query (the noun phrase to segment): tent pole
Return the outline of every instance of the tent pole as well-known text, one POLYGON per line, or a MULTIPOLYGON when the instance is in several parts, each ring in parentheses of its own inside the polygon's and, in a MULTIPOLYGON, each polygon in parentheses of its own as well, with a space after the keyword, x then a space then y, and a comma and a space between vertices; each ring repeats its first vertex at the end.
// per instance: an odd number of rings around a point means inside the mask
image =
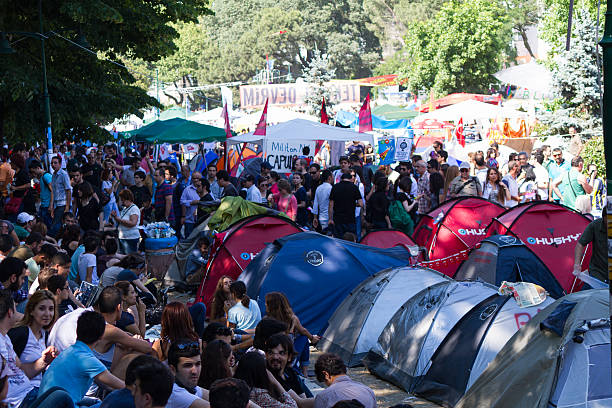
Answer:
POLYGON ((227 152, 228 146, 227 141, 225 141, 224 144, 224 168, 227 172, 229 167, 228 164, 228 150, 227 152))

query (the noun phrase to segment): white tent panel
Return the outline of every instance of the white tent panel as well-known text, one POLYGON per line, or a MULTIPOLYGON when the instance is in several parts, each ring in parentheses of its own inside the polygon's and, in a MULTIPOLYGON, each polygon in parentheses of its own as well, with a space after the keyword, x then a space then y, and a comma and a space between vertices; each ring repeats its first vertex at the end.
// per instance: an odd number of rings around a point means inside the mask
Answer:
POLYGON ((472 122, 484 119, 505 118, 527 117, 526 112, 517 111, 510 109, 505 109, 495 105, 474 100, 467 100, 415 117, 414 124, 419 123, 427 119, 434 119, 444 121, 452 121, 456 123, 462 118, 464 123, 472 122))
POLYGON ((503 306, 497 315, 489 328, 481 345, 471 371, 469 380, 466 388, 467 390, 482 373, 511 337, 543 308, 554 302, 552 298, 547 298, 542 304, 532 307, 520 308, 514 299, 510 298, 503 306))
POLYGON ((370 313, 367 319, 364 323, 362 330, 357 341, 354 354, 367 353, 370 349, 377 341, 385 326, 395 313, 406 301, 414 296, 424 288, 429 287, 437 283, 448 280, 445 276, 438 273, 433 273, 427 270, 414 268, 402 268, 395 273, 379 294, 371 308, 370 313))
POLYGON ((447 293, 447 298, 439 309, 430 327, 430 331, 422 346, 416 369, 415 376, 425 375, 431 363, 431 358, 438 348, 444 339, 462 317, 466 314, 480 302, 496 293, 496 289, 491 285, 480 282, 456 282, 447 293))
POLYGON ((356 140, 367 142, 374 145, 374 138, 372 134, 368 133, 360 133, 350 129, 341 128, 328 125, 303 119, 295 119, 275 125, 266 127, 266 136, 253 135, 253 132, 235 136, 227 140, 228 144, 247 143, 261 143, 263 139, 288 141, 293 140, 301 141, 306 140, 316 140, 339 141, 344 142, 356 140))
POLYGON ((537 91, 547 93, 552 91, 552 73, 543 65, 533 61, 528 63, 514 66, 496 72, 493 76, 503 83, 514 85, 521 88, 526 88, 532 91, 537 91))

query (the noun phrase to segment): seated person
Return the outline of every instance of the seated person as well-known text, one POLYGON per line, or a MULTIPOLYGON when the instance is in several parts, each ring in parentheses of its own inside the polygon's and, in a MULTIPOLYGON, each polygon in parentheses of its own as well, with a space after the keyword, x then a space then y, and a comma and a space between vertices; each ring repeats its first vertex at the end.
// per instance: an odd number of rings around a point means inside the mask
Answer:
POLYGON ((236 408, 246 408, 249 404, 249 399, 250 391, 248 386, 245 381, 233 378, 227 378, 215 381, 211 386, 209 394, 210 404, 210 408, 225 408, 229 407, 236 408))
POLYGON ((338 355, 331 353, 323 353, 317 360, 315 367, 316 376, 318 381, 326 384, 328 388, 316 395, 314 408, 325 408, 334 406, 339 401, 355 399, 365 406, 365 408, 376 408, 376 401, 374 393, 370 388, 360 383, 353 380, 348 377, 346 367, 343 361, 338 355))
POLYGON ((230 327, 240 331, 254 330, 261 319, 261 312, 256 301, 251 300, 246 294, 247 290, 245 283, 241 281, 233 281, 230 286, 230 292, 236 304, 228 310, 228 321, 230 327))
POLYGON ((41 270, 46 264, 50 263, 51 259, 56 255, 58 251, 56 247, 51 244, 43 244, 40 248, 39 252, 35 254, 32 258, 25 260, 29 272, 28 281, 30 286, 38 276, 41 270))
POLYGON ((82 400, 95 378, 97 383, 102 384, 112 389, 120 389, 125 387, 124 382, 110 373, 106 366, 97 358, 94 348, 104 335, 107 324, 103 316, 97 312, 87 311, 79 316, 77 324, 77 333, 76 342, 61 353, 48 367, 42 380, 39 392, 43 393, 53 387, 60 387, 67 391, 75 404, 82 400))
POLYGON ((143 362, 133 369, 135 380, 132 392, 136 408, 165 408, 173 390, 174 381, 174 377, 167 366, 152 357, 142 356, 143 362), (146 362, 143 358, 147 358, 146 362))
POLYGON ((185 268, 185 280, 190 285, 200 285, 201 281, 204 276, 205 268, 208 261, 210 241, 207 237, 200 237, 197 242, 196 247, 188 257, 185 268))
POLYGON ((57 317, 60 318, 66 314, 71 312, 77 308, 70 300, 70 294, 72 293, 65 276, 57 274, 50 276, 47 282, 47 289, 53 294, 57 307, 57 317))
POLYGON ((272 373, 277 380, 283 387, 298 403, 298 405, 303 406, 302 400, 306 399, 306 388, 295 371, 291 366, 295 354, 292 341, 288 336, 282 333, 278 333, 268 338, 266 342, 265 350, 268 370, 272 373))
POLYGON ((210 406, 208 402, 208 391, 198 386, 197 385, 201 372, 201 352, 199 342, 186 339, 183 339, 171 344, 168 353, 168 365, 175 377, 175 382, 173 386, 172 393, 166 405, 167 408, 206 408, 210 406))

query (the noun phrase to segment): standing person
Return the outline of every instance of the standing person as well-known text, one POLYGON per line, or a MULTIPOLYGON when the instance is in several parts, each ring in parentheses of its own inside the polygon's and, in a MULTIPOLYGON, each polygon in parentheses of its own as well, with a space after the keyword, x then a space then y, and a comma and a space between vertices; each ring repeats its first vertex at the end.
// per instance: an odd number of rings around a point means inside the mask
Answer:
POLYGON ((222 188, 221 194, 220 198, 215 196, 215 199, 219 199, 230 196, 236 197, 239 196, 238 191, 235 186, 231 183, 229 174, 226 170, 222 170, 217 173, 217 182, 220 188, 222 188))
POLYGON ((219 200, 222 194, 222 189, 219 185, 217 181, 217 168, 215 164, 209 164, 207 167, 207 179, 210 185, 210 192, 214 199, 219 200))
POLYGON ((139 208, 143 207, 145 199, 146 198, 151 196, 151 192, 148 187, 144 184, 145 178, 146 180, 146 175, 144 171, 136 171, 134 175, 134 185, 129 186, 129 190, 133 192, 134 198, 134 202, 139 208))
MULTIPOLYGON (((12 186, 11 187, 12 197, 7 205, 13 200, 20 200, 17 210, 14 214, 17 214, 24 211, 30 214, 35 214, 35 210, 34 201, 31 190, 31 179, 29 174, 29 170, 25 167, 25 160, 22 154, 14 153, 10 156, 11 166, 15 173, 12 186)), ((5 206, 5 210, 8 214, 8 207, 5 206)))
POLYGON ((104 222, 108 223, 110 216, 113 211, 118 212, 118 209, 116 201, 115 194, 117 188, 119 184, 119 181, 115 170, 110 168, 105 168, 102 173, 102 191, 108 195, 110 199, 107 204, 103 206, 104 214, 104 222))
POLYGON ((54 194, 50 202, 50 215, 53 220, 52 226, 50 232, 50 236, 55 236, 61 227, 63 215, 66 210, 66 206, 69 206, 72 201, 72 189, 69 176, 66 171, 61 168, 61 156, 54 156, 51 161, 51 166, 53 170, 52 181, 52 187, 54 194))
POLYGON ((314 408, 324 408, 333 407, 336 402, 348 399, 355 399, 361 403, 366 408, 376 408, 376 401, 374 393, 371 389, 364 385, 351 379, 347 374, 346 366, 339 356, 331 353, 323 353, 317 360, 315 367, 316 376, 318 381, 325 384, 328 388, 317 394, 315 398, 314 408))
POLYGON ((542 200, 548 201, 549 197, 550 180, 548 171, 546 169, 543 164, 545 159, 543 152, 543 149, 537 149, 534 155, 532 160, 533 170, 535 174, 535 181, 537 185, 537 194, 539 195, 539 199, 542 200))
POLYGON ((334 184, 338 184, 341 180, 341 178, 342 174, 346 174, 346 173, 350 172, 350 162, 347 156, 340 156, 339 161, 340 169, 335 170, 333 174, 334 176, 334 184))
POLYGON ((95 230, 93 231, 103 230, 104 224, 103 208, 94 196, 94 192, 90 183, 83 183, 79 189, 78 188, 79 199, 78 218, 80 227, 84 231, 95 230))
POLYGON ((306 189, 303 185, 304 182, 303 175, 299 173, 294 173, 292 178, 293 188, 293 194, 296 200, 297 204, 297 213, 295 221, 302 227, 306 227, 308 223, 308 212, 307 208, 308 204, 308 198, 306 189))
POLYGON ((157 188, 155 192, 154 206, 155 212, 155 220, 158 222, 162 221, 169 222, 173 220, 172 213, 172 198, 173 190, 172 186, 165 178, 165 173, 163 169, 159 168, 155 170, 154 177, 157 184, 157 188))
POLYGON ((521 173, 525 173, 523 179, 519 185, 519 195, 521 199, 520 203, 530 202, 536 200, 537 191, 538 191, 536 180, 536 176, 532 165, 526 165, 521 167, 522 169, 521 173))
POLYGON ((244 185, 247 190, 246 199, 248 201, 254 202, 260 204, 261 204, 262 200, 261 192, 260 192, 259 188, 256 184, 256 178, 252 175, 247 175, 244 180, 244 185))
POLYGON ((427 170, 429 174, 430 189, 431 195, 431 208, 437 207, 442 201, 444 186, 444 178, 440 171, 440 165, 438 161, 434 159, 430 159, 427 164, 427 170))
POLYGON ((551 170, 550 169, 550 165, 554 163, 556 161, 551 158, 552 150, 551 152, 551 147, 548 145, 542 145, 541 149, 544 157, 543 162, 542 164, 547 171, 551 170))
POLYGON ((119 197, 122 201, 122 205, 123 207, 119 214, 115 211, 110 214, 118 226, 119 232, 120 254, 127 255, 137 252, 138 244, 140 237, 140 232, 138 228, 140 221, 140 211, 137 205, 134 204, 134 197, 132 192, 128 189, 124 189, 119 193, 119 197))
POLYGON ((195 226, 196 220, 196 213, 201 197, 209 193, 209 184, 207 180, 203 180, 200 172, 194 172, 191 179, 191 184, 185 188, 182 194, 180 202, 182 208, 183 218, 182 222, 185 229, 185 237, 189 237, 195 226), (202 195, 198 190, 199 188, 202 193, 202 195))
POLYGON ((521 170, 520 165, 518 161, 510 161, 508 164, 508 174, 503 177, 502 181, 508 188, 510 195, 510 199, 506 201, 506 206, 510 208, 515 207, 521 201, 519 190, 519 186, 517 180, 519 174, 521 170))
POLYGON ((267 205, 267 201, 269 182, 269 175, 267 178, 263 176, 258 176, 256 179, 256 184, 259 191, 259 195, 261 199, 262 200, 258 203, 260 204, 267 205))
POLYGON ((329 199, 332 188, 333 175, 330 170, 324 169, 321 175, 321 179, 323 182, 316 190, 313 202, 313 225, 315 229, 319 229, 324 233, 327 231, 329 222, 329 199))
POLYGON ((83 178, 87 181, 94 186, 99 189, 101 188, 101 179, 102 167, 97 161, 97 148, 89 148, 87 151, 87 162, 83 165, 81 169, 83 174, 83 178))
POLYGON ((486 182, 483 187, 482 197, 490 201, 495 202, 503 206, 506 206, 506 202, 511 199, 510 193, 508 189, 505 184, 501 182, 501 176, 499 172, 496 167, 491 167, 488 171, 486 176, 486 182))
POLYGON ((79 256, 78 260, 79 282, 88 282, 98 286, 99 282, 99 278, 97 274, 97 264, 96 253, 99 247, 99 241, 97 237, 89 236, 91 237, 86 238, 84 244, 85 252, 79 256))
POLYGON ((488 170, 483 152, 477 151, 474 157, 474 161, 475 175, 478 179, 482 187, 486 181, 488 170))
POLYGON ((297 217, 297 201, 295 197, 291 192, 291 185, 286 179, 282 179, 277 182, 279 191, 278 193, 269 195, 268 198, 270 205, 274 205, 274 208, 284 213, 291 219, 295 221, 297 217))
MULTIPOLYGON (((593 186, 587 182, 587 178, 582 172, 584 165, 584 160, 579 156, 572 158, 570 170, 553 181, 552 186, 553 190, 558 196, 562 197, 560 201, 565 205, 573 209, 576 208, 575 203, 578 196, 587 194, 591 194, 593 190, 593 186), (564 184, 561 192, 558 185, 564 184)), ((590 181, 594 183, 594 178, 590 181)))
POLYGON ((497 150, 491 147, 487 150, 486 157, 486 163, 485 163, 488 167, 492 167, 499 168, 499 163, 497 159, 498 158, 498 154, 497 150))
POLYGON ((476 177, 471 177, 469 173, 470 169, 470 165, 466 162, 463 162, 459 168, 459 175, 452 180, 449 186, 447 198, 452 198, 464 196, 480 196, 481 194, 482 186, 476 177))
MULTIPOLYGON (((350 172, 353 182, 357 187, 361 196, 363 207, 356 206, 355 211, 355 224, 356 228, 355 233, 356 237, 356 241, 358 241, 362 235, 362 227, 365 223, 365 212, 367 205, 365 198, 365 186, 359 181, 360 177, 355 169, 351 168, 350 172)), ((361 167, 358 168, 361 169, 361 167)))
POLYGON ((591 194, 592 196, 592 208, 595 214, 599 214, 603 209, 605 205, 606 189, 605 183, 602 179, 598 177, 597 170, 597 166, 594 164, 589 164, 587 167, 587 173, 588 175, 587 182, 594 187, 591 194))
POLYGON ((182 185, 177 178, 178 175, 177 170, 174 164, 170 164, 165 169, 164 173, 166 182, 172 187, 172 192, 171 211, 168 222, 173 228, 175 230, 177 238, 181 238, 181 230, 182 226, 181 222, 182 214, 182 210, 180 202, 180 197, 182 194, 182 185))
POLYGON ((597 279, 605 283, 609 283, 608 266, 607 214, 607 209, 604 207, 601 218, 595 220, 588 224, 586 228, 578 240, 574 252, 574 261, 573 274, 577 275, 581 272, 581 267, 586 248, 592 242, 592 253, 588 268, 588 274, 597 279))
MULTIPOLYGON (((554 161, 548 168, 550 178, 553 182, 559 178, 564 174, 569 171, 571 167, 570 163, 563 158, 562 150, 557 147, 552 150, 552 154, 554 161)), ((552 192, 552 200, 558 203, 561 199, 562 195, 561 193, 560 195, 551 188, 552 192)), ((563 193, 563 190, 560 192, 563 193)))
POLYGON ((355 211, 356 207, 363 207, 363 200, 360 192, 358 188, 354 183, 354 179, 349 170, 348 172, 341 175, 341 181, 333 186, 330 193, 329 202, 329 225, 333 227, 333 233, 336 238, 342 238, 346 232, 356 233, 355 216, 355 211))
POLYGON ((368 217, 374 229, 392 229, 389 212, 389 201, 387 197, 387 191, 389 187, 388 180, 386 177, 378 177, 374 185, 374 192, 369 199, 367 207, 368 217))
POLYGON ((421 160, 416 163, 415 167, 418 174, 417 188, 418 188, 417 192, 418 212, 419 216, 422 216, 428 213, 431 208, 431 204, 430 177, 425 161, 421 160))
POLYGON ((53 199, 52 175, 43 169, 40 161, 32 161, 29 168, 31 176, 39 180, 40 190, 40 205, 38 214, 40 218, 47 227, 47 228, 51 228, 52 224, 52 219, 50 215, 50 205, 53 199))
POLYGON ((308 197, 309 201, 313 201, 316 193, 317 188, 325 181, 321 179, 321 170, 320 165, 316 163, 312 163, 308 169, 308 173, 310 176, 312 181, 311 182, 310 189, 308 189, 308 197))
POLYGON ((243 331, 255 329, 255 328, 261 319, 261 312, 257 303, 249 298, 246 293, 246 285, 241 281, 235 281, 230 284, 230 292, 235 303, 227 312, 229 326, 234 329, 243 331))
POLYGON ((449 194, 449 189, 452 182, 456 178, 460 175, 460 171, 458 166, 452 164, 446 171, 444 179, 444 188, 443 195, 441 198, 441 203, 451 198, 449 194))

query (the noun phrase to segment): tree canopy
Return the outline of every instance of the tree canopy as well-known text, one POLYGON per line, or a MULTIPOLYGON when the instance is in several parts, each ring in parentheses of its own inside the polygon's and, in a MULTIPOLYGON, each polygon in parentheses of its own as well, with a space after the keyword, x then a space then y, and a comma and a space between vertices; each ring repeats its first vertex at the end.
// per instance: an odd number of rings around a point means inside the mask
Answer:
MULTIPOLYGON (((135 2, 123 0, 63 0, 47 0, 42 2, 44 26, 47 73, 54 137, 62 139, 101 138, 106 136, 97 125, 110 122, 115 118, 131 113, 138 114, 141 108, 157 104, 141 87, 135 86, 135 77, 126 69, 111 62, 118 60, 121 54, 151 62, 177 50, 173 40, 179 36, 176 28, 169 22, 194 21, 200 15, 209 14, 206 0, 161 0, 154 2, 135 2), (93 54, 79 48, 66 40, 73 40, 82 33, 92 47, 93 54)), ((44 140, 43 129, 41 43, 39 39, 26 37, 15 32, 39 32, 38 2, 33 0, 16 1, 0 0, 0 31, 7 32, 12 47, 17 53, 0 56, 0 137, 9 142, 17 140, 31 142, 44 140)))

